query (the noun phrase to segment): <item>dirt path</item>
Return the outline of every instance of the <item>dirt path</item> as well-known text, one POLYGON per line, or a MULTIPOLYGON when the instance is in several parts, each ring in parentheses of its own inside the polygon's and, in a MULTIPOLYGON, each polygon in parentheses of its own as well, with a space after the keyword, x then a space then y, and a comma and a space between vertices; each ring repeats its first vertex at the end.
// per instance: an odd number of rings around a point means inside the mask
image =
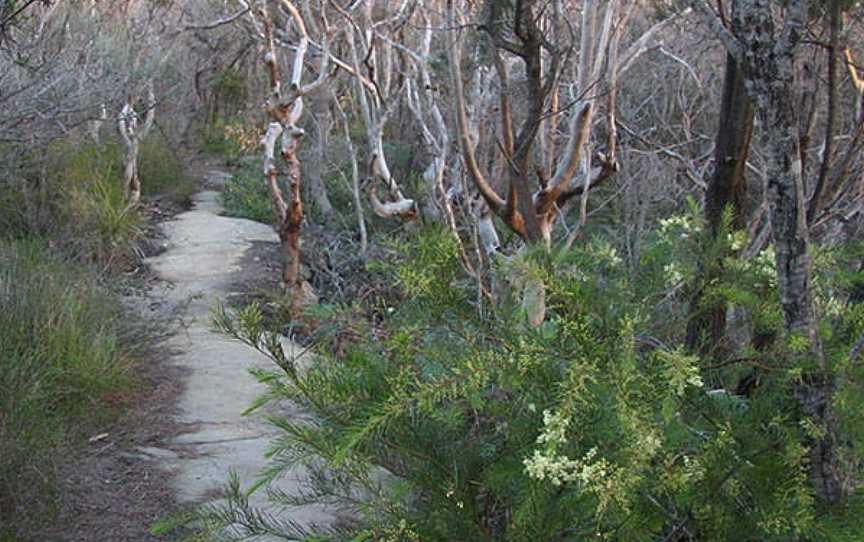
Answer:
MULTIPOLYGON (((193 429, 172 439, 159 448, 143 451, 159 458, 161 466, 172 472, 172 486, 181 503, 199 503, 216 499, 231 470, 236 471, 244 485, 248 485, 266 463, 264 454, 274 430, 257 415, 245 417, 240 415, 264 389, 247 371, 253 366, 272 367, 268 360, 242 344, 230 340, 212 330, 210 312, 217 302, 225 302, 245 271, 239 267, 243 254, 257 242, 277 242, 277 236, 269 226, 246 220, 220 216, 221 208, 216 191, 206 190, 195 195, 193 208, 161 226, 166 236, 167 250, 147 262, 164 283, 151 293, 156 301, 183 307, 183 326, 167 343, 173 353, 172 364, 186 373, 184 390, 180 395, 176 422, 193 429)), ((310 506, 291 511, 290 519, 303 524, 329 524, 335 519, 324 510, 310 506)), ((303 474, 297 471, 280 482, 280 489, 291 493, 298 489, 303 474)), ((225 175, 212 171, 208 176, 209 184, 218 186, 225 175)), ((259 504, 263 503, 264 492, 260 491, 250 500, 259 504)))

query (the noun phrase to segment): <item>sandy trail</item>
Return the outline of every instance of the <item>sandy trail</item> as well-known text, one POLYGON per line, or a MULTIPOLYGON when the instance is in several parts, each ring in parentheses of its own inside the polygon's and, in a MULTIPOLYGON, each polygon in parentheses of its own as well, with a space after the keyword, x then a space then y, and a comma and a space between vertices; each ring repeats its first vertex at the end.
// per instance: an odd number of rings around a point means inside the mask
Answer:
MULTIPOLYGON (((253 350, 214 331, 211 324, 211 311, 215 304, 226 300, 242 271, 239 266, 243 254, 255 242, 277 242, 278 238, 270 226, 247 220, 219 216, 222 210, 217 192, 206 190, 195 195, 193 208, 162 225, 167 241, 167 250, 147 262, 166 285, 153 293, 157 299, 170 305, 183 307, 183 327, 168 341, 174 363, 187 373, 184 391, 180 398, 177 421, 194 429, 167 442, 165 448, 146 450, 149 455, 159 457, 164 467, 172 472, 172 485, 182 503, 202 503, 218 498, 220 488, 224 486, 230 470, 237 472, 244 486, 249 485, 266 463, 264 455, 274 430, 262 420, 260 415, 240 416, 264 389, 247 371, 252 367, 273 367, 270 361, 253 350)), ((332 524, 335 517, 317 505, 290 510, 290 519, 301 524, 332 524)), ((294 472, 280 481, 279 488, 290 493, 296 492, 302 483, 303 472, 294 472)), ((207 175, 211 185, 218 185, 224 174, 213 172, 207 175)), ((264 491, 258 491, 251 500, 253 504, 264 505, 264 491)))

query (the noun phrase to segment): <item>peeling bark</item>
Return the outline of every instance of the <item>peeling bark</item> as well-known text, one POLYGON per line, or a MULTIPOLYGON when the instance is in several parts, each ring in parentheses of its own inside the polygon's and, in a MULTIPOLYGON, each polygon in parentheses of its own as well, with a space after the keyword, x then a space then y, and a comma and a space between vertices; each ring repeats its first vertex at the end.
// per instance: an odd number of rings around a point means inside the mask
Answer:
POLYGON ((303 131, 282 132, 282 144, 281 155, 287 167, 287 176, 289 191, 289 200, 286 217, 280 225, 279 235, 286 250, 287 260, 283 268, 283 284, 294 286, 291 308, 291 314, 296 315, 299 309, 303 291, 300 270, 300 234, 303 217, 303 206, 301 196, 301 177, 300 164, 297 154, 297 148, 303 131))
POLYGON ((275 226, 280 238, 283 254, 282 282, 291 297, 290 316, 297 317, 304 301, 308 296, 300 273, 301 229, 304 213, 301 191, 301 172, 297 149, 304 132, 298 125, 304 109, 303 98, 320 88, 327 79, 327 64, 330 57, 325 36, 318 79, 306 85, 302 84, 304 61, 309 39, 305 24, 297 8, 289 0, 280 0, 300 36, 296 47, 287 91, 283 89, 274 37, 273 22, 267 7, 263 5, 250 12, 256 28, 260 28, 265 42, 264 53, 264 64, 270 84, 270 94, 264 107, 271 120, 262 143, 264 150, 264 172, 274 210, 275 226), (281 137, 280 156, 285 164, 289 190, 287 202, 279 186, 275 155, 277 140, 281 137))
POLYGON ((154 123, 156 102, 152 81, 147 86, 147 106, 144 123, 140 127, 138 114, 135 110, 132 98, 129 98, 122 109, 118 118, 118 129, 125 148, 124 163, 124 172, 123 183, 129 205, 133 207, 140 203, 141 193, 141 183, 138 170, 138 159, 140 148, 140 144, 148 135, 154 123))

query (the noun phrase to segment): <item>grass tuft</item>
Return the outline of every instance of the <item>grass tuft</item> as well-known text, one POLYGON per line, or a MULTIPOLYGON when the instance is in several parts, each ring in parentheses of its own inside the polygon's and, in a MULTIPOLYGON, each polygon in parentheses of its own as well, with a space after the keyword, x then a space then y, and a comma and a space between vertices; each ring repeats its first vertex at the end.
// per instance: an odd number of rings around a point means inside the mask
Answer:
POLYGON ((118 303, 98 282, 93 274, 72 263, 53 256, 43 243, 30 241, 0 241, 0 397, 0 517, 15 518, 18 526, 34 525, 51 517, 55 488, 54 465, 63 454, 58 454, 85 427, 110 415, 112 409, 103 399, 130 386, 129 360, 121 346, 121 316, 118 303))

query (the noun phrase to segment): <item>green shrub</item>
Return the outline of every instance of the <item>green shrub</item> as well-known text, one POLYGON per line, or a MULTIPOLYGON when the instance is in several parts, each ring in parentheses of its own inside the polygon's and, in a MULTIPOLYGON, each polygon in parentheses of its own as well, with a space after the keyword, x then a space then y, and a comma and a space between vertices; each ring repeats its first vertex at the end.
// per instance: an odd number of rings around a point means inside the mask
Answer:
POLYGON ((54 488, 53 469, 62 449, 79 431, 79 427, 104 419, 111 411, 101 400, 107 393, 125 389, 129 384, 128 361, 120 345, 120 314, 117 301, 102 288, 92 274, 55 257, 40 242, 0 242, 0 518, 17 518, 9 529, 50 519, 54 488))
POLYGON ((8 144, 0 144, 0 232, 4 232, 8 235, 21 235, 27 232, 42 233, 46 223, 45 216, 52 200, 51 193, 27 177, 32 167, 33 157, 30 153, 26 153, 16 146, 8 144))
POLYGON ((218 72, 212 83, 212 89, 214 96, 214 117, 220 113, 233 114, 241 110, 248 102, 247 76, 235 69, 229 67, 218 72))
POLYGON ((122 158, 120 146, 112 142, 97 146, 90 142, 78 142, 67 140, 54 142, 45 148, 27 152, 18 152, 14 149, 7 149, 8 160, 0 178, 0 224, 4 233, 15 236, 44 235, 56 237, 66 233, 75 217, 74 210, 70 208, 69 194, 87 192, 96 182, 114 180, 117 185, 121 184, 122 158))
POLYGON ((227 164, 234 164, 253 149, 257 148, 262 135, 256 124, 242 119, 231 118, 226 120, 218 119, 212 122, 207 122, 199 128, 198 134, 201 148, 206 152, 226 159, 227 164))
MULTIPOLYGON (((122 190, 124 150, 118 141, 109 140, 97 145, 91 142, 64 142, 56 144, 48 152, 53 162, 51 170, 57 175, 56 182, 67 189, 87 188, 93 184, 117 185, 119 195, 123 195, 122 190)), ((139 151, 138 166, 141 182, 142 194, 146 196, 164 196, 179 204, 186 204, 196 189, 194 182, 186 173, 184 163, 170 143, 160 133, 153 133, 142 143, 139 151)))
POLYGON ((197 132, 202 150, 210 154, 225 157, 232 156, 240 151, 230 141, 226 139, 223 128, 220 124, 207 122, 199 128, 197 132))
POLYGON ((142 143, 139 156, 139 175, 141 180, 142 194, 146 196, 157 196, 166 197, 171 201, 182 206, 188 206, 197 188, 195 181, 187 174, 185 165, 180 157, 167 140, 158 133, 153 133, 142 143))
POLYGON ((226 181, 220 196, 227 216, 244 218, 264 223, 273 223, 273 211, 271 200, 265 180, 260 169, 247 167, 241 169, 226 181))
MULTIPOLYGON (((391 279, 403 289, 406 301, 363 329, 353 329, 356 342, 340 349, 329 348, 327 335, 319 337, 319 356, 312 365, 286 356, 276 335, 261 331, 261 313, 253 305, 233 317, 221 313, 216 321, 229 334, 272 357, 276 370, 254 372, 270 390, 255 407, 271 401, 290 401, 314 415, 314 422, 275 414, 269 418, 280 434, 269 450, 271 465, 247 491, 261 490, 288 470, 301 466, 312 471, 310 487, 299 497, 272 492, 273 502, 282 507, 318 502, 345 507, 356 515, 357 523, 343 530, 307 529, 270 520, 251 507, 237 479, 228 484, 228 505, 204 510, 197 515, 201 532, 220 532, 230 523, 237 538, 276 531, 289 539, 393 541, 687 540, 738 541, 857 539, 864 536, 863 526, 854 520, 860 497, 846 510, 819 510, 809 482, 807 442, 814 431, 800 413, 793 393, 801 375, 796 356, 779 340, 771 349, 722 363, 689 355, 681 349, 684 333, 676 320, 667 321, 669 289, 682 279, 668 268, 681 255, 664 253, 662 234, 650 250, 645 274, 626 270, 612 243, 599 238, 552 258, 554 266, 535 267, 528 257, 510 265, 527 267, 545 281, 549 313, 540 329, 528 329, 518 309, 499 308, 496 318, 478 317, 475 286, 462 277, 455 248, 446 233, 426 232, 414 243, 404 244, 391 279), (749 377, 758 383, 743 392, 735 388, 749 377)), ((732 266, 716 290, 758 318, 777 309, 776 296, 760 257, 732 266)), ((825 337, 832 366, 842 367, 845 354, 864 329, 861 309, 826 316, 826 326, 837 331, 825 337)), ((844 367, 838 412, 851 439, 861 436, 861 367, 844 367)), ((343 308, 318 309, 318 318, 339 322, 343 308)), ((818 279, 838 287, 828 273, 818 279)), ((667 228, 685 227, 673 220, 667 228)))

